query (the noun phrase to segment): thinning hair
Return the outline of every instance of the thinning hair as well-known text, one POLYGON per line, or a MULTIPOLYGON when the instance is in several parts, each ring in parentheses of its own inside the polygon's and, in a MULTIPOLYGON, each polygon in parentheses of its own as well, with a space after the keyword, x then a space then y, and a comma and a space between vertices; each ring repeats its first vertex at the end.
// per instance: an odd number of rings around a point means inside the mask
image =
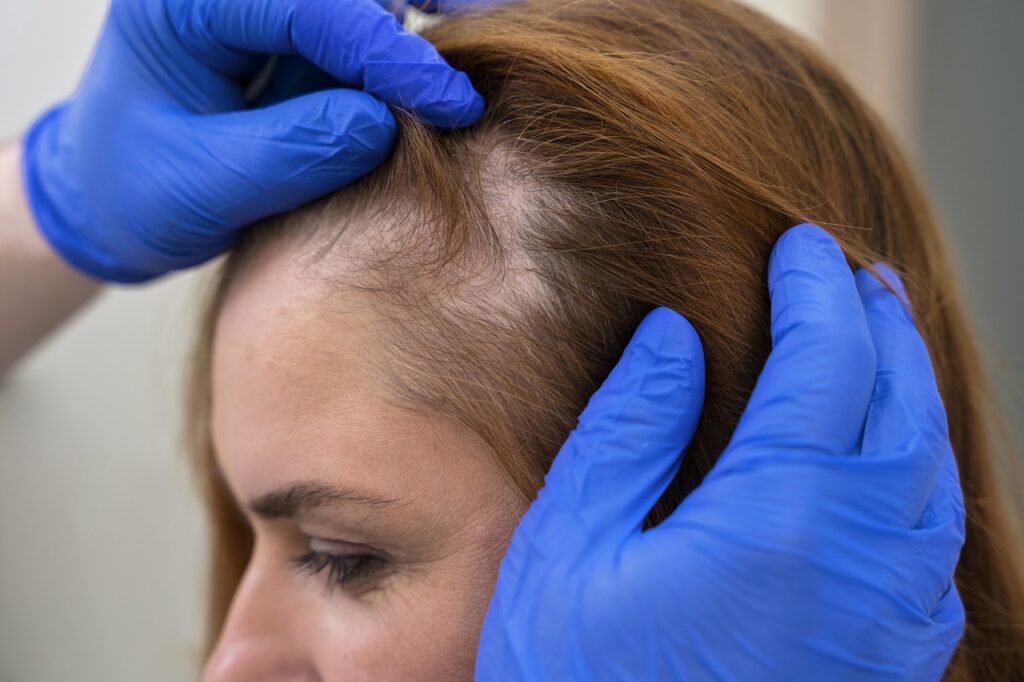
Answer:
POLYGON ((209 430, 211 346, 216 315, 235 274, 266 242, 302 237, 326 260, 343 251, 348 265, 337 282, 373 292, 388 332, 393 399, 452 419, 479 434, 521 492, 530 498, 587 400, 613 365, 639 320, 654 306, 669 306, 691 319, 704 344, 708 380, 704 413, 677 478, 649 516, 652 525, 665 517, 700 481, 726 446, 771 346, 766 275, 768 254, 780 233, 797 222, 817 222, 837 237, 853 267, 886 260, 902 275, 921 331, 932 355, 961 475, 967 511, 967 538, 955 577, 968 614, 965 640, 947 672, 947 680, 1010 679, 1024 668, 1024 565, 998 454, 1008 451, 940 232, 914 176, 877 117, 810 46, 763 16, 736 3, 707 0, 528 0, 446 18, 424 32, 452 66, 467 73, 489 104, 481 122, 465 131, 435 131, 396 109, 401 131, 394 154, 375 172, 325 199, 251 229, 226 262, 200 331, 189 398, 189 432, 213 520, 213 588, 210 610, 211 638, 216 636, 252 549, 252 536, 216 474, 209 430))

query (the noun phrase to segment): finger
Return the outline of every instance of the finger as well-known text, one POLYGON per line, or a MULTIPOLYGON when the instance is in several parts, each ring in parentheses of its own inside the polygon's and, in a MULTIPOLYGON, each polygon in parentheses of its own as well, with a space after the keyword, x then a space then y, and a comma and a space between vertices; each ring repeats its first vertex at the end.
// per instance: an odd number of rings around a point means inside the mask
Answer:
POLYGON ((908 309, 902 283, 892 270, 881 264, 875 268, 900 296, 895 294, 865 268, 858 271, 855 278, 877 354, 877 375, 873 403, 865 428, 863 448, 865 454, 890 451, 919 437, 923 431, 940 440, 948 439, 946 416, 927 349, 908 309))
POLYGON ((685 318, 668 308, 656 308, 642 321, 615 368, 591 399, 551 467, 545 485, 521 526, 535 540, 563 543, 575 540, 586 544, 602 538, 621 538, 641 529, 644 518, 678 469, 683 452, 693 435, 702 408, 704 389, 704 366, 702 348, 696 332, 685 318))
POLYGON ((230 49, 269 54, 300 54, 344 84, 358 87, 392 105, 407 107, 432 125, 451 127, 470 125, 478 120, 485 105, 466 75, 451 68, 427 40, 405 31, 389 11, 372 0, 198 0, 187 6, 187 15, 179 18, 190 43, 203 55, 216 57, 219 50, 230 49))
POLYGON ((911 525, 919 518, 932 492, 940 466, 945 458, 952 458, 946 416, 927 349, 909 313, 902 284, 891 269, 877 265, 877 270, 900 295, 893 294, 875 275, 864 269, 857 272, 856 281, 877 353, 876 385, 863 436, 862 453, 865 457, 886 456, 904 459, 906 469, 893 493, 904 506, 903 514, 911 525))
POLYGON ((268 76, 265 87, 261 89, 256 102, 257 106, 265 107, 292 98, 323 90, 343 88, 343 84, 301 56, 292 55, 277 58, 272 71, 268 76))
POLYGON ((188 138, 174 137, 177 157, 190 154, 196 157, 192 167, 209 169, 189 192, 195 196, 196 215, 182 223, 204 226, 210 232, 199 239, 183 230, 181 248, 171 243, 164 245, 169 257, 196 260, 195 243, 200 240, 208 244, 211 258, 232 242, 236 230, 263 217, 291 210, 354 180, 376 167, 392 151, 397 125, 386 105, 363 92, 342 89, 313 93, 265 108, 190 118, 185 129, 188 138))
POLYGON ((837 242, 820 227, 804 223, 788 230, 777 242, 769 262, 769 291, 771 299, 771 330, 773 347, 724 457, 733 457, 741 453, 766 450, 810 451, 826 453, 851 453, 856 450, 867 411, 875 375, 875 351, 852 273, 837 242))
POLYGON ((955 459, 951 448, 946 448, 934 489, 913 531, 921 535, 921 570, 915 573, 915 579, 922 587, 922 610, 927 613, 934 609, 953 579, 955 571, 965 539, 966 517, 962 492, 955 459))
POLYGON ((965 610, 955 582, 951 581, 936 608, 930 615, 932 623, 930 639, 931 643, 920 650, 928 652, 929 659, 920 661, 914 668, 920 673, 919 679, 938 680, 942 679, 951 659, 964 635, 966 622, 965 610))
MULTIPOLYGON (((950 581, 946 590, 931 615, 932 619, 937 625, 941 626, 944 631, 941 635, 947 644, 947 649, 944 653, 951 656, 957 644, 963 638, 965 627, 965 610, 955 581, 950 581)), ((939 673, 945 670, 946 662, 939 660, 936 668, 939 673)), ((939 679, 939 675, 928 679, 939 679)))

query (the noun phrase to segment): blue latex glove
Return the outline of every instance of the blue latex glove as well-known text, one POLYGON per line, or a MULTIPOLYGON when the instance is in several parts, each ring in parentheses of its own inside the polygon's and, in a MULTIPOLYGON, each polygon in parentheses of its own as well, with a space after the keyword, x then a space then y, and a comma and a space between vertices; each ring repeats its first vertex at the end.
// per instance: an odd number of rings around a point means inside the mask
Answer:
POLYGON ((942 406, 925 346, 902 302, 865 270, 853 275, 835 241, 819 228, 803 224, 782 236, 769 262, 773 349, 729 447, 699 487, 658 527, 642 532, 642 520, 676 471, 701 409, 704 381, 702 349, 694 329, 680 315, 661 307, 645 318, 617 367, 596 393, 551 468, 543 490, 518 527, 504 562, 478 647, 478 680, 939 680, 962 634, 965 615, 952 579, 964 535, 964 507, 942 406))
POLYGON ((426 40, 406 32, 386 9, 372 0, 113 0, 100 40, 82 82, 73 97, 37 120, 25 138, 24 166, 28 198, 41 231, 68 262, 95 278, 118 282, 138 282, 204 262, 229 247, 243 227, 263 217, 297 207, 369 172, 391 152, 397 127, 386 103, 405 106, 431 124, 446 127, 472 125, 482 114, 484 102, 465 75, 450 68, 426 40), (267 53, 307 60, 344 85, 283 100, 263 99, 259 108, 248 108, 244 89, 266 63, 267 53))

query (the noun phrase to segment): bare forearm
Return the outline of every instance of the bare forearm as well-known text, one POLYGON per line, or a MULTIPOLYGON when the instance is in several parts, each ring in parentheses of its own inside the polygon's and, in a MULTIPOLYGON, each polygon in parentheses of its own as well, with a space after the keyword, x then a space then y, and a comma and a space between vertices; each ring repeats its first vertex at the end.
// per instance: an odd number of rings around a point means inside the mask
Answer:
POLYGON ((20 166, 21 156, 20 142, 0 142, 0 377, 4 374, 21 356, 93 296, 99 290, 100 284, 81 275, 65 264, 51 248, 36 226, 24 192, 20 166))

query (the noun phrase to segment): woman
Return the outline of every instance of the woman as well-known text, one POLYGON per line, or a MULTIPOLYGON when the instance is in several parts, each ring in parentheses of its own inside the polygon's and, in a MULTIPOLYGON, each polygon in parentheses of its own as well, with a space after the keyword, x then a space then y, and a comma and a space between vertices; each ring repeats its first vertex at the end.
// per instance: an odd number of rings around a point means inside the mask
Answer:
POLYGON ((229 675, 240 657, 288 668, 288 649, 316 639, 333 648, 338 669, 365 675, 443 679, 468 676, 480 623, 507 540, 583 405, 614 362, 639 319, 654 306, 669 306, 693 321, 706 351, 707 392, 703 416, 680 472, 647 520, 656 525, 700 482, 727 443, 770 347, 763 267, 772 244, 789 224, 811 220, 830 229, 855 267, 885 260, 902 274, 917 322, 932 354, 963 483, 969 526, 956 580, 967 612, 967 633, 947 673, 949 679, 1010 679, 1024 668, 1024 569, 993 459, 994 411, 939 233, 916 183, 878 121, 835 72, 799 40, 749 9, 705 0, 648 0, 630 3, 533 1, 446 19, 424 33, 452 66, 467 73, 489 104, 479 125, 444 134, 402 116, 397 151, 378 171, 331 197, 251 230, 226 262, 200 332, 190 404, 195 446, 215 525, 211 635, 220 635, 207 675, 229 675))

